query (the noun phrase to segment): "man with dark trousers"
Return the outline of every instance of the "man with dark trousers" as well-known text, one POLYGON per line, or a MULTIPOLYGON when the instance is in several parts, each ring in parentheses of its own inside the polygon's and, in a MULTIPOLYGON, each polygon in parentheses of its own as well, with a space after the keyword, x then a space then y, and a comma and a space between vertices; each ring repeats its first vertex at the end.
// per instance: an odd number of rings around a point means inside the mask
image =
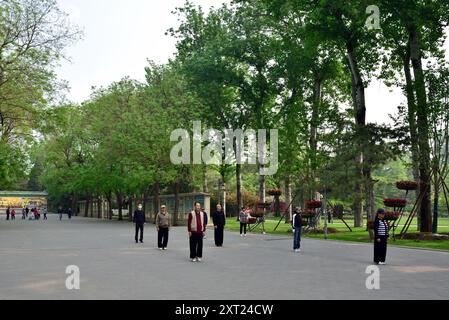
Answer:
POLYGON ((223 211, 223 208, 221 204, 218 204, 216 208, 218 209, 212 214, 212 218, 214 226, 214 233, 215 243, 217 247, 221 247, 223 246, 224 234, 224 228, 226 224, 226 217, 223 211))
POLYGON ((194 211, 191 212, 188 217, 188 228, 190 247, 190 258, 192 262, 201 262, 203 255, 203 238, 205 237, 208 220, 207 215, 201 208, 201 204, 198 202, 196 202, 194 211))
POLYGON ((10 219, 11 210, 9 206, 6 211, 6 220, 9 221, 10 219))
POLYGON ((143 206, 139 203, 138 208, 134 213, 133 220, 135 224, 135 240, 137 244, 140 240, 140 243, 143 243, 143 239, 144 225, 146 221, 145 216, 145 214, 143 210, 143 206), (140 239, 139 237, 139 231, 140 233, 140 239))

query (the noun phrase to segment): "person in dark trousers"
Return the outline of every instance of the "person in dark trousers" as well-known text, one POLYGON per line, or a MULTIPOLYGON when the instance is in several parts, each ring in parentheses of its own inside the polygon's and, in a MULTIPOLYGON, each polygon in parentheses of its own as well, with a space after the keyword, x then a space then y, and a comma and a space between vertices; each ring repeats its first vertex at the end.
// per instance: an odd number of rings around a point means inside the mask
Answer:
POLYGON ((292 221, 292 227, 294 231, 294 246, 293 250, 297 253, 301 252, 301 242, 302 224, 302 220, 301 213, 299 208, 296 208, 293 214, 292 221))
POLYGON ((143 210, 143 206, 139 203, 138 208, 134 213, 133 220, 135 224, 135 242, 138 243, 143 243, 143 240, 144 226, 146 222, 145 214, 143 210), (139 235, 139 231, 140 233, 140 238, 139 235))
POLYGON ((215 244, 218 248, 223 246, 224 238, 224 228, 226 224, 226 217, 221 204, 217 204, 216 211, 212 214, 212 218, 214 226, 214 232, 215 244))
POLYGON ((26 218, 28 218, 29 212, 30 211, 28 207, 28 205, 25 209, 26 214, 26 218))
POLYGON ((44 216, 43 220, 47 220, 48 219, 47 216, 48 212, 48 208, 46 206, 43 211, 44 215, 44 216))
POLYGON ((188 219, 188 230, 190 246, 190 258, 192 262, 201 262, 203 257, 203 238, 205 237, 208 220, 207 214, 201 210, 201 204, 196 201, 193 211, 189 214, 188 219))
POLYGON ((10 220, 11 208, 9 207, 7 207, 6 214, 6 220, 9 221, 10 220))
POLYGON ((59 216, 59 220, 61 221, 63 216, 63 211, 62 207, 59 207, 57 212, 59 216))
POLYGON ((26 210, 24 206, 22 209, 22 220, 26 220, 26 210))
POLYGON ((170 216, 168 212, 167 214, 167 210, 165 205, 162 205, 160 211, 156 217, 156 224, 158 235, 158 246, 159 250, 167 250, 169 236, 170 224, 170 216))
POLYGON ((68 216, 68 219, 71 220, 72 216, 72 210, 70 207, 67 212, 68 216))
POLYGON ((246 237, 247 231, 247 227, 249 216, 247 209, 243 208, 242 209, 239 215, 240 227, 240 233, 241 237, 246 237))
POLYGON ((16 213, 15 209, 12 209, 11 214, 11 220, 15 220, 16 213))
POLYGON ((387 248, 387 244, 389 236, 389 228, 388 224, 385 220, 385 211, 381 208, 377 213, 376 219, 374 225, 375 242, 374 243, 374 263, 381 265, 385 265, 386 263, 387 248))

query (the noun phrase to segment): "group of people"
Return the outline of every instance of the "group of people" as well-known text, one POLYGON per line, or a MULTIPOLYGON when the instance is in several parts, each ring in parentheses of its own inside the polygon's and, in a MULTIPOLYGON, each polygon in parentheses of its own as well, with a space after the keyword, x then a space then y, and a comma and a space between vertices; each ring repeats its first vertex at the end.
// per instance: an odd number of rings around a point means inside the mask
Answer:
MULTIPOLYGON (((187 229, 189 237, 190 255, 191 262, 201 262, 203 258, 203 241, 206 236, 206 232, 208 223, 208 216, 198 201, 194 205, 194 210, 189 213, 187 221, 187 229)), ((381 209, 377 211, 374 227, 374 233, 375 237, 374 246, 374 263, 382 265, 386 264, 387 245, 389 234, 389 226, 385 219, 385 211, 381 209)), ((164 204, 156 216, 157 242, 158 249, 162 251, 167 250, 171 223, 171 215, 167 212, 167 208, 164 204)), ((221 204, 217 204, 216 211, 211 214, 214 227, 214 238, 216 247, 222 247, 224 240, 224 229, 226 225, 226 217, 221 204)), ((303 222, 300 208, 296 208, 293 213, 291 222, 293 233, 293 250, 296 254, 301 252, 301 241, 303 226, 303 222)), ((135 243, 143 243, 144 227, 146 219, 142 204, 140 204, 132 217, 135 224, 135 243)), ((239 216, 240 228, 240 233, 241 237, 246 237, 247 231, 247 226, 251 217, 249 207, 241 209, 239 216)))
MULTIPOLYGON (((59 215, 59 220, 61 221, 63 219, 64 211, 62 207, 59 207, 57 211, 58 217, 59 215)), ((69 220, 71 220, 73 213, 71 208, 69 208, 66 213, 67 215, 69 220)))
MULTIPOLYGON (((30 210, 28 206, 22 208, 22 220, 30 219, 30 220, 34 219, 35 220, 40 220, 41 216, 41 214, 39 210, 39 208, 35 207, 30 210), (31 217, 30 215, 31 212, 31 217)), ((16 219, 16 212, 14 208, 8 207, 6 210, 6 219, 7 221, 16 219)), ((44 220, 47 220, 47 208, 43 209, 44 220)))
MULTIPOLYGON (((193 262, 201 262, 203 258, 203 241, 206 236, 206 231, 208 223, 208 215, 202 208, 200 203, 196 201, 193 211, 189 213, 187 223, 187 229, 189 237, 190 259, 193 262)), ((156 227, 158 235, 157 244, 159 250, 163 251, 167 250, 168 246, 171 216, 167 211, 166 205, 162 205, 156 217, 156 227)), ((222 247, 224 240, 224 228, 226 224, 226 218, 221 205, 219 204, 216 211, 211 215, 214 225, 214 229, 215 243, 217 247, 222 247)), ((132 217, 135 224, 135 243, 143 243, 144 226, 146 222, 145 214, 143 210, 143 206, 140 204, 132 217)))

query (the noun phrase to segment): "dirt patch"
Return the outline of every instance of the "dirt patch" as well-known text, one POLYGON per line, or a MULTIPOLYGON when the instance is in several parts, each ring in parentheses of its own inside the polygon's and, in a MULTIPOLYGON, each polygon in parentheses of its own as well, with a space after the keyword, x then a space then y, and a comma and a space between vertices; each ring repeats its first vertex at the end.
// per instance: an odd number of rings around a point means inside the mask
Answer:
POLYGON ((449 239, 449 234, 444 233, 440 234, 424 233, 412 233, 408 234, 405 234, 403 237, 404 240, 411 240, 426 241, 430 240, 431 241, 448 241, 449 239))
MULTIPOLYGON (((313 234, 324 234, 324 230, 322 229, 313 229, 309 231, 308 232, 308 233, 313 234)), ((334 228, 328 228, 328 233, 330 234, 334 234, 339 233, 338 229, 334 228)))

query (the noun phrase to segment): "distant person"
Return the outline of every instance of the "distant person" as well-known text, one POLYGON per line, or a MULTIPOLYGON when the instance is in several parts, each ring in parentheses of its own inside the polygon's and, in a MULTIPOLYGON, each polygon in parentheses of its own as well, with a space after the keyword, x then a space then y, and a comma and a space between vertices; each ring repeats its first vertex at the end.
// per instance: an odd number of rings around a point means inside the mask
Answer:
POLYGON ((23 207, 22 212, 22 220, 26 220, 26 209, 27 208, 23 207))
POLYGON ((156 218, 156 226, 158 233, 158 246, 159 250, 167 250, 168 242, 169 238, 170 222, 170 217, 169 213, 168 213, 165 205, 162 205, 160 211, 156 218))
POLYGON ((34 212, 35 220, 40 220, 40 213, 37 207, 36 209, 35 207, 34 212))
POLYGON ((139 239, 141 244, 142 242, 143 244, 143 239, 144 227, 146 220, 145 215, 142 204, 138 204, 138 209, 134 212, 133 221, 135 224, 135 239, 136 243, 139 243, 139 239), (140 239, 139 237, 139 231, 140 233, 140 239))
POLYGON ((194 210, 189 214, 188 219, 188 229, 190 248, 190 258, 192 262, 201 262, 203 257, 203 240, 206 234, 208 219, 207 215, 201 208, 201 204, 197 201, 194 206, 194 210))
POLYGON ((224 228, 226 224, 226 217, 223 211, 223 208, 221 204, 216 205, 216 211, 212 214, 212 218, 214 226, 214 234, 215 244, 218 248, 223 246, 224 238, 224 228))
POLYGON ((385 210, 381 209, 377 211, 376 219, 374 225, 375 242, 374 243, 374 263, 381 265, 385 265, 386 263, 387 248, 387 244, 389 236, 389 228, 388 224, 385 220, 385 210))
POLYGON ((68 219, 71 220, 72 216, 72 210, 70 207, 67 212, 68 216, 68 219))
POLYGON ((59 216, 59 219, 61 222, 63 214, 63 210, 62 207, 59 207, 57 212, 59 216))
POLYGON ((292 227, 294 231, 294 246, 293 250, 297 253, 301 252, 301 242, 302 224, 302 220, 301 213, 299 208, 295 208, 293 216, 292 219, 292 227))
POLYGON ((27 219, 30 211, 30 210, 28 206, 27 206, 25 210, 26 212, 26 217, 27 219))
POLYGON ((48 219, 47 216, 48 212, 48 208, 46 206, 43 211, 44 216, 43 220, 47 220, 48 219))
POLYGON ((246 237, 247 233, 247 226, 249 218, 248 210, 244 208, 243 207, 239 215, 240 227, 240 233, 241 237, 246 237))
POLYGON ((16 213, 15 209, 12 209, 11 214, 11 220, 15 220, 16 213))
POLYGON ((11 208, 9 207, 7 207, 6 214, 6 220, 9 221, 10 220, 11 208))

